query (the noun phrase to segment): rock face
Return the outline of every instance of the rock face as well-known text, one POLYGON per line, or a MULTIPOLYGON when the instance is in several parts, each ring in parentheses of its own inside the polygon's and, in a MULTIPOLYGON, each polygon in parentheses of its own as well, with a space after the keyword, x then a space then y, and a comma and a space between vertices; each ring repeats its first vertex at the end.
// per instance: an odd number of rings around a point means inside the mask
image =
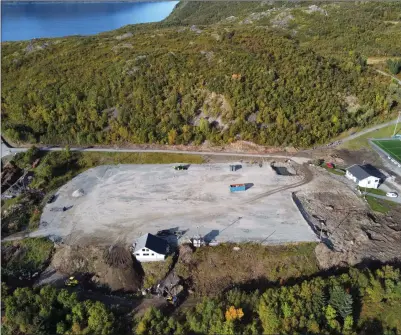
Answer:
POLYGON ((313 181, 303 190, 296 194, 301 204, 300 209, 305 219, 316 234, 325 244, 321 243, 316 248, 315 252, 320 268, 325 269, 332 267, 352 266, 362 262, 379 261, 384 262, 399 261, 401 256, 401 211, 395 207, 386 214, 372 212, 367 204, 350 189, 344 185, 344 180, 315 171, 313 181))
POLYGON ((315 254, 321 269, 329 269, 333 267, 338 267, 347 266, 348 262, 350 261, 349 257, 351 256, 346 253, 340 252, 336 252, 331 250, 323 243, 319 243, 315 249, 315 254))
POLYGON ((92 246, 85 247, 62 246, 55 254, 52 260, 52 267, 61 273, 70 275, 79 274, 92 274, 93 281, 97 284, 107 286, 113 291, 121 290, 128 291, 136 291, 141 285, 141 276, 134 268, 134 262, 129 251, 122 246, 113 246, 109 248, 105 248, 92 246))

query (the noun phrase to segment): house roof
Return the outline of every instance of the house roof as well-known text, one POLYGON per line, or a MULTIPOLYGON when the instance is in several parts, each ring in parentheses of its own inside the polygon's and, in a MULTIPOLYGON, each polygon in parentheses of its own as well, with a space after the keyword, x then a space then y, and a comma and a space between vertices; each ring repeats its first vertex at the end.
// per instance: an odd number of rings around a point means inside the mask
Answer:
POLYGON ((168 242, 158 237, 148 233, 140 237, 136 242, 135 248, 135 252, 143 248, 147 248, 157 253, 162 254, 167 254, 168 248, 168 242))
POLYGON ((367 171, 368 170, 364 168, 364 166, 357 165, 355 164, 348 168, 347 171, 348 171, 355 177, 359 180, 362 180, 367 178, 373 176, 372 174, 367 171))

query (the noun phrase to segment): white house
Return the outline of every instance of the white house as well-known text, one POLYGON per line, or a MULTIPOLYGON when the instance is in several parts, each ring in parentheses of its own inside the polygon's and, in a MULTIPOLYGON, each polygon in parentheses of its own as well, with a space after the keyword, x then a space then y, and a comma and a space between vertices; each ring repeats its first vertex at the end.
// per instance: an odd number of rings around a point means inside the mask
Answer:
POLYGON ((371 172, 370 173, 366 167, 354 164, 346 170, 346 174, 345 176, 349 179, 354 181, 358 186, 366 188, 378 188, 380 182, 380 178, 376 176, 374 176, 371 172))
POLYGON ((158 237, 151 234, 145 234, 139 238, 133 246, 133 253, 137 260, 141 262, 162 261, 164 260, 169 251, 169 246, 168 242, 158 237))

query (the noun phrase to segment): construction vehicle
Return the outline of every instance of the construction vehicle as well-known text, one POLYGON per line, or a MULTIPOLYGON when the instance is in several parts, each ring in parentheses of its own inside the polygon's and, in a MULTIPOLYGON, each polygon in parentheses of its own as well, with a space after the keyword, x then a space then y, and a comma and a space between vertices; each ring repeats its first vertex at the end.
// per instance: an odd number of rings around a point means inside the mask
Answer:
POLYGON ((173 167, 175 168, 173 169, 178 170, 188 170, 188 166, 182 165, 178 165, 173 167))
POLYGON ((177 306, 178 302, 178 300, 177 296, 173 296, 169 295, 166 300, 167 300, 168 303, 174 306, 177 306))
POLYGON ((74 287, 75 286, 79 284, 78 280, 73 276, 69 277, 65 282, 65 285, 68 286, 74 287))

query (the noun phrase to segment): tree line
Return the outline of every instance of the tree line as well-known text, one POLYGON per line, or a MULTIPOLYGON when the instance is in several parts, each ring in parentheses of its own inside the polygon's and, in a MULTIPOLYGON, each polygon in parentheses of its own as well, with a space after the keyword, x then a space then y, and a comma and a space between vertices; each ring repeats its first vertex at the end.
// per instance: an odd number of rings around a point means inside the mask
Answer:
MULTIPOLYGON (((270 288, 263 292, 256 291, 246 292, 237 287, 216 297, 206 297, 192 309, 180 311, 171 315, 151 307, 142 317, 134 317, 130 325, 131 333, 140 335, 191 334, 341 334, 376 334, 397 335, 401 330, 399 316, 401 301, 401 278, 399 269, 389 266, 383 266, 376 270, 350 268, 348 273, 334 275, 327 277, 317 277, 301 281, 294 285, 283 283, 279 286, 270 288)), ((107 307, 101 303, 82 300, 76 293, 69 293, 65 290, 57 290, 49 286, 34 289, 18 288, 11 294, 7 294, 4 301, 5 309, 2 325, 4 334, 99 334, 106 335, 119 333, 124 334, 118 312, 107 307)))

